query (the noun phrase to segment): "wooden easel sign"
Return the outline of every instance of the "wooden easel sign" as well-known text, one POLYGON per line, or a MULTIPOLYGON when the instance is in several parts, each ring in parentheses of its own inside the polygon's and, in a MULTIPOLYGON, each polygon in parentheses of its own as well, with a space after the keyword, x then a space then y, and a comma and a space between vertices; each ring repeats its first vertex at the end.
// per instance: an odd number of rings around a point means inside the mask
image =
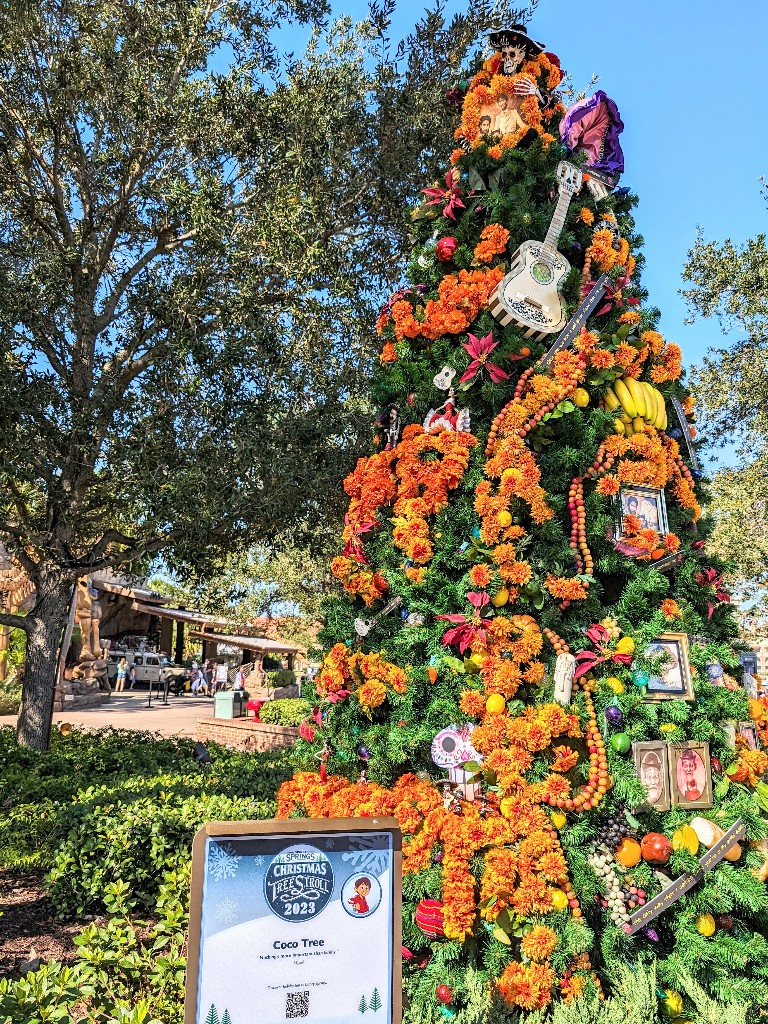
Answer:
POLYGON ((189 942, 184 1024, 281 1024, 293 1020, 314 1024, 400 1024, 402 1012, 401 945, 401 835, 395 818, 352 818, 210 823, 196 834, 193 845, 189 942))

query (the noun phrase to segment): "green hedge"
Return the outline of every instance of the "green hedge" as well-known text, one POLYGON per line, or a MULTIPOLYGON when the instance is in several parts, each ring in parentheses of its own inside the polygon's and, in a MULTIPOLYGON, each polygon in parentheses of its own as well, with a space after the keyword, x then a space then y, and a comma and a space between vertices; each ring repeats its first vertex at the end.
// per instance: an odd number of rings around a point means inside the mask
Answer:
POLYGON ((308 701, 301 698, 289 698, 265 702, 259 712, 259 717, 264 723, 288 726, 298 726, 312 711, 313 705, 308 701))
POLYGON ((286 669, 281 669, 274 671, 269 671, 266 673, 268 685, 275 688, 295 685, 296 681, 296 675, 292 670, 286 669))

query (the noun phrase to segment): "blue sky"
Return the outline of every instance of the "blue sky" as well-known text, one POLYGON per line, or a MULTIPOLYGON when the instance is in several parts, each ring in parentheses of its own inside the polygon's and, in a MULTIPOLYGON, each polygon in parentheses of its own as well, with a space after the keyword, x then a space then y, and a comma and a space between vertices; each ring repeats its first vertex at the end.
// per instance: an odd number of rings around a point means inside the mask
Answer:
MULTIPOLYGON (((707 238, 742 241, 764 229, 768 220, 758 178, 768 172, 768 144, 763 130, 768 7, 756 0, 727 9, 706 0, 651 0, 622 4, 598 0, 579 6, 560 0, 541 0, 528 31, 559 56, 577 91, 587 86, 593 73, 600 76, 599 85, 617 102, 625 125, 622 141, 627 165, 622 181, 640 195, 640 204, 635 212, 647 262, 643 276, 652 303, 662 311, 661 328, 666 336, 682 345, 686 366, 700 360, 708 347, 724 342, 719 326, 714 320, 685 325, 686 307, 680 294, 682 268, 699 226, 707 238)), ((399 1, 393 30, 404 34, 421 12, 421 5, 399 1)), ((368 7, 362 0, 334 0, 334 12, 363 18, 368 7)), ((293 44, 299 52, 303 44, 298 32, 293 44)), ((449 1, 448 16, 462 5, 449 1)))

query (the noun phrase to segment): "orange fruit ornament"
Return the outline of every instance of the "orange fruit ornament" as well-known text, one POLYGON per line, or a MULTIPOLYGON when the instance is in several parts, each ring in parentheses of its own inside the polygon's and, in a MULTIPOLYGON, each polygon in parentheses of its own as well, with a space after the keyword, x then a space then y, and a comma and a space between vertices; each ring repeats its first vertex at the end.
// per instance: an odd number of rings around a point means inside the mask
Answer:
POLYGON ((630 837, 625 837, 621 841, 614 855, 616 861, 624 867, 629 868, 636 866, 640 861, 642 856, 640 844, 634 839, 630 837))

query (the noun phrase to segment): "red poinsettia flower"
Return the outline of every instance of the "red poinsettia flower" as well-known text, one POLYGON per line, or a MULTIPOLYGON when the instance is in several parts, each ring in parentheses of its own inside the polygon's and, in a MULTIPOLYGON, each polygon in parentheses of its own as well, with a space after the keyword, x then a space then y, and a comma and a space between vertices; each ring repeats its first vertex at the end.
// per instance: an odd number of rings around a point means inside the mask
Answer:
POLYGON ((456 220, 455 211, 459 209, 464 209, 465 205, 461 197, 461 191, 454 177, 453 172, 449 171, 445 177, 445 189, 438 186, 422 189, 423 193, 430 197, 426 205, 435 205, 441 203, 445 203, 443 210, 444 217, 456 220))
POLYGON ((497 365, 488 360, 489 355, 497 346, 500 342, 494 342, 491 333, 479 339, 474 335, 468 332, 468 342, 462 344, 472 359, 467 369, 460 379, 460 384, 472 379, 484 368, 487 369, 492 381, 496 384, 504 380, 510 376, 497 365))
MULTIPOLYGON (((694 578, 698 585, 709 588, 713 593, 715 602, 724 603, 731 603, 731 596, 724 588, 724 581, 722 575, 713 568, 710 567, 698 572, 694 578)), ((715 608, 715 604, 711 599, 708 603, 708 618, 711 618, 715 608)))
POLYGON ((482 619, 481 610, 490 600, 489 595, 483 592, 468 592, 467 597, 475 609, 475 613, 470 617, 459 614, 448 614, 435 616, 437 618, 457 624, 445 632, 442 638, 442 642, 444 646, 458 645, 460 653, 464 654, 465 651, 475 639, 480 639, 484 644, 487 640, 485 629, 490 625, 491 619, 482 619))
MULTIPOLYGON (((364 533, 368 532, 374 527, 379 524, 375 521, 370 522, 364 522, 358 525, 355 530, 356 536, 347 541, 343 550, 343 557, 352 558, 360 563, 365 565, 369 564, 361 543, 359 539, 364 533)), ((346 526, 350 526, 351 524, 348 514, 344 516, 344 522, 346 526)))

